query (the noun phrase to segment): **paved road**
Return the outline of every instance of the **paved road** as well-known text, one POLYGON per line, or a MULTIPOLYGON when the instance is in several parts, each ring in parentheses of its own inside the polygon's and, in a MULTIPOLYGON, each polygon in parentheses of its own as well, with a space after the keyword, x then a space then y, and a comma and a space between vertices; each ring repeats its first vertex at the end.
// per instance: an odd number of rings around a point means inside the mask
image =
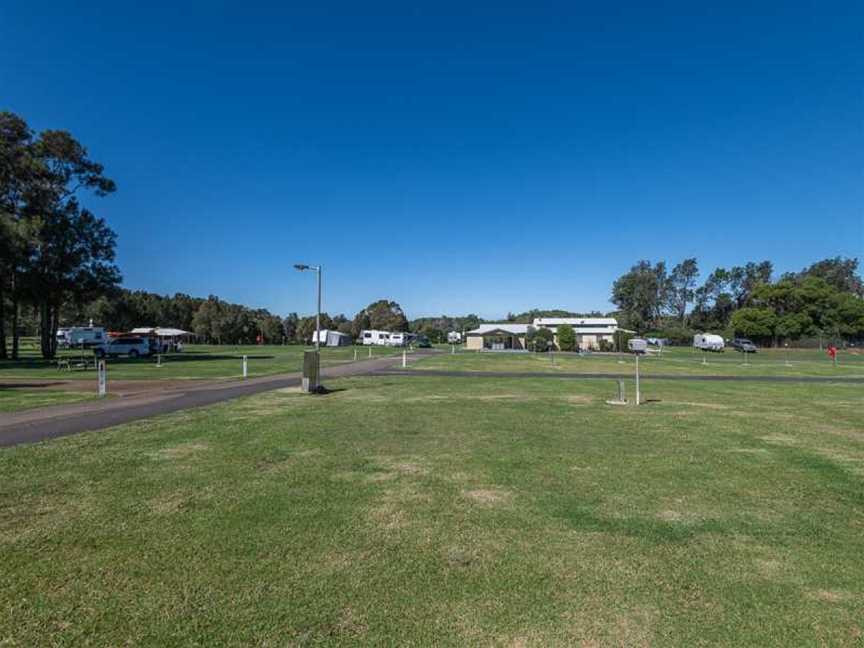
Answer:
MULTIPOLYGON (((142 392, 121 397, 48 407, 0 415, 0 447, 31 443, 92 430, 98 430, 148 417, 211 404, 276 389, 300 386, 300 373, 293 373, 249 379, 244 381, 196 381, 180 385, 173 383, 169 388, 142 392)), ((397 355, 343 364, 322 369, 322 378, 328 378, 369 374, 388 369, 402 361, 397 355)), ((422 351, 408 356, 414 358, 427 353, 422 351)))
MULTIPOLYGON (((571 379, 633 379, 633 373, 596 373, 508 372, 483 371, 419 370, 384 368, 375 373, 379 375, 384 375, 475 378, 548 378, 571 379)), ((848 376, 828 377, 804 376, 774 376, 754 375, 740 376, 665 374, 643 374, 639 377, 649 380, 711 381, 732 382, 759 382, 848 383, 864 385, 864 378, 848 376)))

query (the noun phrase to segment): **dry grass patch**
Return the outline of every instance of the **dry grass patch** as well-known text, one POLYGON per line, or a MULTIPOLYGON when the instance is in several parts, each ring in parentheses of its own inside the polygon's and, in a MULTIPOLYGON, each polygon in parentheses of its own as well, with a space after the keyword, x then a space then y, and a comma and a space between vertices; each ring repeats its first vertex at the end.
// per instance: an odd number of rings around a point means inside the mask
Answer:
POLYGON ((175 446, 164 448, 151 455, 160 459, 182 459, 194 456, 209 449, 209 445, 202 443, 186 443, 175 446))
POLYGON ((464 497, 475 503, 483 505, 497 505, 509 502, 512 498, 512 494, 508 491, 500 489, 478 489, 463 492, 464 497))

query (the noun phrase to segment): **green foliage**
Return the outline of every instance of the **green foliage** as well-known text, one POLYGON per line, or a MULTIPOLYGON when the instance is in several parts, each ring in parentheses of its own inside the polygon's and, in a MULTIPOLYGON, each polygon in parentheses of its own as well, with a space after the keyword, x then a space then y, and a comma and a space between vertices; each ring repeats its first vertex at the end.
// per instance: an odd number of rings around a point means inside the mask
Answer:
POLYGON ((575 332, 572 326, 568 324, 562 324, 557 327, 557 331, 558 348, 562 351, 576 351, 577 340, 575 332))
POLYGON ((731 323, 736 335, 751 338, 755 340, 765 340, 771 338, 774 334, 777 323, 777 317, 772 309, 763 307, 747 307, 738 310, 733 314, 731 323))
POLYGON ((372 329, 392 331, 408 331, 408 321, 400 305, 396 301, 381 299, 371 304, 357 314, 352 323, 352 333, 355 337, 359 337, 361 331, 365 329, 372 329))
POLYGON ((529 327, 526 339, 528 349, 537 352, 546 352, 554 347, 554 334, 550 330, 543 328, 539 328, 529 327))
POLYGON ((634 265, 629 271, 613 283, 611 301, 619 308, 624 321, 622 323, 625 327, 643 331, 660 317, 667 295, 667 276, 665 262, 659 262, 652 266, 650 262, 643 260, 634 265))

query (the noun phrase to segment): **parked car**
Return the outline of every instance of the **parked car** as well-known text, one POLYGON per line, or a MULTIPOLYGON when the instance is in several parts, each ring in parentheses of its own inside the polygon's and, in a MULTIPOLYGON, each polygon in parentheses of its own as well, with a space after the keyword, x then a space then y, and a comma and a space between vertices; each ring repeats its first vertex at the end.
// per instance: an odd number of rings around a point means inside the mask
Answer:
POLYGON ((148 339, 139 337, 117 337, 102 345, 95 348, 96 355, 101 358, 108 357, 116 357, 122 355, 127 355, 131 358, 150 355, 151 351, 150 341, 148 339))
POLYGON ((742 338, 736 338, 730 343, 733 348, 740 352, 755 353, 759 350, 753 342, 748 339, 742 338))
POLYGON ((424 336, 418 336, 416 344, 418 348, 432 348, 432 345, 428 338, 424 336))

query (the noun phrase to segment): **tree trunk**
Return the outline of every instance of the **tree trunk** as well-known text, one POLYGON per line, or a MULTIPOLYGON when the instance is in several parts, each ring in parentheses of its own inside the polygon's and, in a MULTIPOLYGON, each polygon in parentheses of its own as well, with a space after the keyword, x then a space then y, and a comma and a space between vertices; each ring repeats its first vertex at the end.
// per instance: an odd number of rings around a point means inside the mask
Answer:
POLYGON ((12 335, 12 341, 11 358, 15 360, 19 359, 19 325, 18 321, 20 308, 17 295, 13 294, 12 301, 12 315, 11 319, 12 335))
POLYGON ((3 284, 0 282, 0 360, 4 360, 8 358, 6 345, 5 310, 5 294, 3 290, 3 284))
POLYGON ((11 321, 12 335, 12 341, 11 358, 16 361, 19 357, 19 326, 18 322, 20 306, 19 305, 18 286, 16 273, 13 271, 11 275, 11 288, 10 292, 12 313, 11 321))
POLYGON ((42 357, 49 360, 54 358, 55 352, 55 346, 51 337, 53 333, 55 325, 52 321, 54 312, 51 304, 43 300, 40 304, 40 338, 42 357))

